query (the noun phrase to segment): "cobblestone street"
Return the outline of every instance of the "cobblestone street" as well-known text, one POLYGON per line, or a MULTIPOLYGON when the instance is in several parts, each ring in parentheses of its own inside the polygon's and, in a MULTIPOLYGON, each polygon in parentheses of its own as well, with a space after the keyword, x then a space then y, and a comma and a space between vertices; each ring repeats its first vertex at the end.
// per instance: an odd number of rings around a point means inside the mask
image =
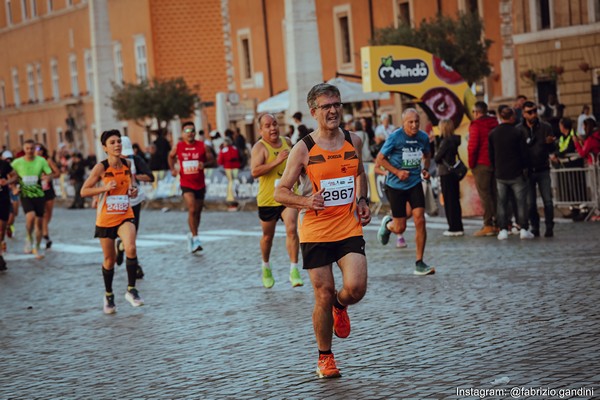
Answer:
POLYGON ((409 221, 408 249, 395 249, 393 236, 388 247, 381 246, 376 239, 379 217, 365 230, 369 275, 368 293, 361 303, 349 308, 353 334, 347 339, 334 338, 333 349, 343 377, 335 380, 318 380, 314 372, 318 355, 311 322, 313 295, 307 274, 302 270, 305 286, 292 289, 288 281, 289 264, 285 250, 283 225, 279 226, 271 258, 276 284, 271 290, 262 287, 260 276, 260 228, 256 212, 204 212, 200 229, 205 251, 199 255, 186 254, 187 213, 176 211, 144 210, 138 240, 138 256, 147 276, 137 284, 146 306, 132 309, 125 300, 126 268, 117 266, 114 283, 118 313, 106 316, 102 312, 103 281, 100 269, 102 254, 97 240, 93 238, 95 210, 68 210, 58 207, 50 229, 54 245, 41 262, 22 254, 24 225, 22 214, 17 221, 18 239, 8 239, 8 271, 0 274, 0 399, 92 399, 175 398, 198 399, 227 398, 371 399, 480 398, 473 390, 495 390, 489 398, 559 398, 525 391, 521 397, 511 397, 511 388, 589 389, 571 398, 600 398, 600 255, 598 223, 557 223, 554 238, 525 241, 513 236, 503 243, 493 238, 475 238, 471 234, 480 227, 480 221, 465 221, 466 237, 444 238, 445 219, 428 219, 428 242, 424 260, 437 268, 434 276, 414 277, 414 231, 409 221))

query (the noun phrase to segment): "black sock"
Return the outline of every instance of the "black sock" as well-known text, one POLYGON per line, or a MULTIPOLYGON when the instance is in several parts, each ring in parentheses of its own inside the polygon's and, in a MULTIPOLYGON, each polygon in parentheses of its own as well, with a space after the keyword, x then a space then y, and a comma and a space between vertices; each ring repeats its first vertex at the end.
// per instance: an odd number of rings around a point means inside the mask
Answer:
POLYGON ((332 354, 332 352, 330 348, 329 350, 323 351, 319 350, 319 355, 328 355, 332 354))
POLYGON ((334 298, 333 306, 341 310, 345 308, 347 306, 342 305, 339 301, 337 295, 337 293, 334 298))
POLYGON ((112 293, 112 285, 114 274, 114 269, 107 270, 102 265, 102 273, 104 281, 105 287, 105 291, 108 293, 112 293))
POLYGON ((128 258, 127 256, 126 261, 126 267, 128 278, 128 286, 131 287, 135 287, 137 272, 138 261, 137 258, 128 258))
POLYGON ((42 237, 44 238, 44 239, 48 241, 50 240, 49 236, 47 235, 46 235, 42 237))

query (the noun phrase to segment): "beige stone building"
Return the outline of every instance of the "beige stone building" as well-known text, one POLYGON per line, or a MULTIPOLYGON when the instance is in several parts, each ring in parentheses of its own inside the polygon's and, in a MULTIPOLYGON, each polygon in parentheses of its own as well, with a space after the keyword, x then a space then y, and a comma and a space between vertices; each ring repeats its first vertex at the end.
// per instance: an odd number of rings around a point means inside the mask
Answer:
POLYGON ((599 120, 600 114, 600 0, 513 0, 513 29, 512 40, 514 45, 517 69, 516 79, 519 93, 523 94, 534 101, 544 103, 549 93, 557 93, 560 102, 566 106, 565 115, 574 118, 581 113, 582 105, 589 104, 599 120))

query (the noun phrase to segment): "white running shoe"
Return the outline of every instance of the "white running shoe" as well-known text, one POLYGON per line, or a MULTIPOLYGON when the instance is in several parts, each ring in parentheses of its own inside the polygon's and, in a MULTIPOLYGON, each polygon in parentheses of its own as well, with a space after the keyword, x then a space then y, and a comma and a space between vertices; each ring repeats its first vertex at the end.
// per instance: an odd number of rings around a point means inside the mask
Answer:
POLYGON ((136 288, 126 290, 125 299, 134 307, 138 307, 144 305, 144 301, 143 300, 140 296, 136 288))
POLYGON ((188 233, 186 241, 187 241, 187 248, 189 253, 192 253, 193 251, 194 242, 194 238, 191 233, 188 233))
POLYGON ((498 241, 499 240, 507 240, 509 235, 508 230, 504 229, 501 229, 497 236, 498 241))
POLYGON ((116 313, 116 306, 114 300, 114 294, 109 294, 111 295, 105 295, 104 297, 104 301, 103 310, 104 314, 112 314, 116 313))
POLYGON ((32 243, 32 239, 30 237, 26 236, 26 239, 24 249, 24 253, 27 254, 31 254, 33 249, 32 243))
POLYGON ((524 239, 528 240, 533 239, 535 238, 534 234, 529 231, 525 229, 521 229, 520 232, 520 239, 524 239))
POLYGON ((201 241, 200 240, 198 236, 194 236, 192 240, 192 253, 195 253, 203 250, 201 241))

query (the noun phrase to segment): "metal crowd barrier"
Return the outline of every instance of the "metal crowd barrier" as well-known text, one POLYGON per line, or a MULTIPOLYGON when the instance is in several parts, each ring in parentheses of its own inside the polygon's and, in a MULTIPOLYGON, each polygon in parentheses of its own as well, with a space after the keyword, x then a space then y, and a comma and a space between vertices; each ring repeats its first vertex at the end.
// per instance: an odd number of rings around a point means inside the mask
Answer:
POLYGON ((555 206, 572 207, 586 207, 589 211, 586 219, 590 218, 596 210, 600 209, 600 166, 597 160, 583 167, 555 167, 551 168, 551 177, 553 196, 553 202, 555 206))

